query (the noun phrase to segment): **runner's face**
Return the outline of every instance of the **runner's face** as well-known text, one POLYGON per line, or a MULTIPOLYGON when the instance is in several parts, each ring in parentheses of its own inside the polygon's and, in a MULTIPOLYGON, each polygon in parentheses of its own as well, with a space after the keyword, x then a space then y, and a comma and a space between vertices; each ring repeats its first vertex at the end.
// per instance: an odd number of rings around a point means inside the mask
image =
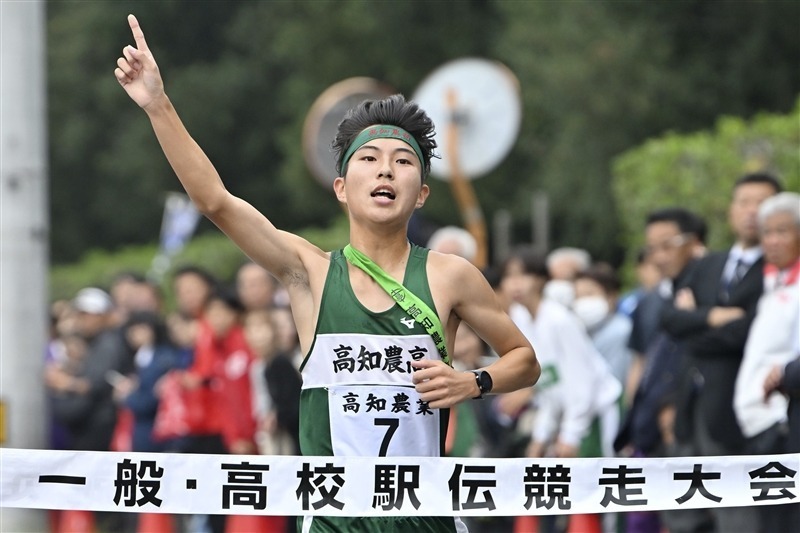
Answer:
POLYGON ((340 177, 333 183, 338 199, 347 205, 352 217, 364 216, 373 221, 386 221, 398 218, 406 223, 415 209, 422 206, 429 192, 428 186, 423 184, 421 178, 421 163, 411 147, 401 140, 388 138, 372 139, 354 152, 347 166, 346 179, 340 177))

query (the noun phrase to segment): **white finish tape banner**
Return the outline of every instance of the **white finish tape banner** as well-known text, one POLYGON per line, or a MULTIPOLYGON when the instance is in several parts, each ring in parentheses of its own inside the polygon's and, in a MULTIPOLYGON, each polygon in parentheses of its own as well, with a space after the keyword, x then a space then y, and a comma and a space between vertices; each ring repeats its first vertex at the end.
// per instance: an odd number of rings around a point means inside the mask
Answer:
POLYGON ((508 516, 614 512, 781 504, 800 502, 800 455, 697 457, 645 459, 623 458, 581 459, 501 459, 380 457, 374 458, 166 454, 0 449, 0 501, 2 507, 200 514, 324 515, 328 516, 417 515, 508 516))

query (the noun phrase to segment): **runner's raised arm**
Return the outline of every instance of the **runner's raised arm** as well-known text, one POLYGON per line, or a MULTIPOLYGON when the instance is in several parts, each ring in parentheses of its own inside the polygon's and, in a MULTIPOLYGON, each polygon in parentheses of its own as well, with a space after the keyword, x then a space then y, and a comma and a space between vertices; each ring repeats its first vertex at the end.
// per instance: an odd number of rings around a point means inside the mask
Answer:
POLYGON ((128 95, 147 113, 162 149, 181 183, 200 212, 210 219, 240 247, 246 254, 266 268, 281 280, 305 278, 306 268, 301 257, 304 253, 325 254, 301 238, 276 229, 269 220, 248 203, 230 193, 225 187, 218 173, 204 152, 189 134, 165 92, 163 82, 158 66, 135 16, 129 15, 128 20, 136 46, 126 46, 117 62, 115 76, 128 95))

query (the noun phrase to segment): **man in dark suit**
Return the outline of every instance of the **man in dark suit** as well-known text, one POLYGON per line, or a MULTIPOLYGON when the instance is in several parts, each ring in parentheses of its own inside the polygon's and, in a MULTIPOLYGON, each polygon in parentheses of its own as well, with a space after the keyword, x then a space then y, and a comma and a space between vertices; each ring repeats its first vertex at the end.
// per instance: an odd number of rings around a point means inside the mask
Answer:
MULTIPOLYGON (((683 366, 683 348, 660 327, 659 321, 662 310, 673 299, 674 287, 684 285, 699 257, 705 250, 706 223, 701 217, 681 207, 667 207, 648 213, 645 227, 645 252, 650 262, 657 268, 662 279, 658 285, 642 297, 633 314, 633 327, 629 344, 635 355, 628 377, 628 385, 631 402, 615 442, 615 449, 637 457, 684 456, 684 452, 673 439, 675 386, 683 366)), ((635 511, 624 514, 626 531, 639 533, 659 531, 663 527, 674 532, 701 531, 710 521, 705 510, 688 509, 669 511, 635 511)))
POLYGON ((675 286, 682 286, 691 274, 701 250, 705 247, 706 223, 699 215, 679 207, 668 207, 651 212, 646 219, 645 237, 647 243, 645 249, 650 261, 659 269, 662 279, 655 289, 645 294, 633 315, 633 328, 629 345, 635 355, 634 365, 639 368, 633 371, 639 379, 635 384, 629 381, 632 397, 617 444, 617 451, 630 444, 637 453, 647 456, 657 456, 663 444, 662 428, 659 423, 660 413, 671 404, 673 375, 680 366, 680 355, 659 357, 660 349, 653 346, 676 345, 660 326, 659 321, 664 307, 672 300, 675 286))
MULTIPOLYGON (((758 173, 743 176, 735 183, 729 211, 729 223, 737 241, 729 251, 710 253, 698 262, 691 277, 682 287, 678 287, 673 305, 666 306, 662 314, 662 327, 675 338, 685 342, 687 367, 678 403, 678 412, 675 431, 678 439, 690 444, 695 454, 703 456, 743 454, 744 439, 733 410, 733 391, 747 336, 763 286, 763 260, 759 240, 757 213, 761 202, 783 190, 780 184, 772 175, 758 173)), ((725 533, 738 531, 751 532, 758 531, 758 518, 755 508, 712 509, 717 530, 725 533)))

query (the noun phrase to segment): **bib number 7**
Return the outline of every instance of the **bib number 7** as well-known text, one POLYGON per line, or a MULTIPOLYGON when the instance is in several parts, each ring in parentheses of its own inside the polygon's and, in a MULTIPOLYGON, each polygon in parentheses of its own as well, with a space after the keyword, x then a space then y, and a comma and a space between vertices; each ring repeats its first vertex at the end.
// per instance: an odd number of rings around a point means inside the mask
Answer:
POLYGON ((382 440, 379 452, 379 457, 386 457, 389 446, 391 440, 399 426, 399 419, 395 418, 377 418, 373 420, 375 426, 386 426, 386 431, 382 440))

